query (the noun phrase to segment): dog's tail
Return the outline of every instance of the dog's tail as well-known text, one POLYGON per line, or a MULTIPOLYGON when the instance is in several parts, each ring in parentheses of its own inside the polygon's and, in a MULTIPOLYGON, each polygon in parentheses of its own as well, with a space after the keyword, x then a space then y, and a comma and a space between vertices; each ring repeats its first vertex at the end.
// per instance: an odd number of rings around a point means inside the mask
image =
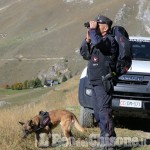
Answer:
POLYGON ((79 123, 79 122, 76 116, 74 115, 73 114, 73 119, 75 127, 75 128, 81 132, 84 132, 85 130, 79 123))

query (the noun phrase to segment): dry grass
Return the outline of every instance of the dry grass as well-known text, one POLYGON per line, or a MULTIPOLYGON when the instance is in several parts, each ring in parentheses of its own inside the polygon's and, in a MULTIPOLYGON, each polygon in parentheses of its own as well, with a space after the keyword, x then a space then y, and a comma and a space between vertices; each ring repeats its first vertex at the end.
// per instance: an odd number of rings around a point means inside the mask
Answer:
MULTIPOLYGON (((34 140, 32 135, 26 140, 22 141, 21 138, 21 127, 18 122, 20 121, 24 121, 28 120, 38 113, 41 110, 47 111, 53 109, 66 109, 72 106, 79 106, 78 104, 77 95, 78 77, 76 77, 75 80, 70 81, 65 83, 60 86, 55 88, 48 93, 44 96, 42 98, 40 102, 36 103, 27 104, 20 106, 14 106, 9 108, 3 109, 0 110, 0 119, 1 117, 0 126, 0 149, 3 150, 16 150, 31 149, 35 149, 34 146, 34 140)), ((74 108, 74 113, 76 113, 76 111, 74 108)))

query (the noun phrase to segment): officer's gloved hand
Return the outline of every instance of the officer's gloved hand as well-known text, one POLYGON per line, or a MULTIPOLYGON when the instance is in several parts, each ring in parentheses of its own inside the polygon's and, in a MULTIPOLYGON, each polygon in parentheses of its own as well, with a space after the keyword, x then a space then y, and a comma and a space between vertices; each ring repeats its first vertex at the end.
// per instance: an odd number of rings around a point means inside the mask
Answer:
POLYGON ((110 73, 105 76, 103 76, 103 81, 106 80, 111 80, 112 78, 117 76, 118 75, 114 72, 112 72, 110 73))

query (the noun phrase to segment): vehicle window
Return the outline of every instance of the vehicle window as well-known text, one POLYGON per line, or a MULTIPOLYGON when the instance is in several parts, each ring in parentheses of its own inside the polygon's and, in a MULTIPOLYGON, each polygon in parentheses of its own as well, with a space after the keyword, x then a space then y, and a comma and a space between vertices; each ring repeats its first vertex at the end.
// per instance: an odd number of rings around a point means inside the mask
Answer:
POLYGON ((150 60, 150 42, 145 42, 135 41, 131 41, 131 45, 132 49, 133 60, 150 60))

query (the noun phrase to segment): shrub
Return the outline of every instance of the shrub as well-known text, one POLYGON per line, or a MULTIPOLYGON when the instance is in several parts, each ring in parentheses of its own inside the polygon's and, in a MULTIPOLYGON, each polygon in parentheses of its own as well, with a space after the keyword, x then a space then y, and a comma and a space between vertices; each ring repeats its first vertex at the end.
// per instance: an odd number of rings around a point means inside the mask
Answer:
POLYGON ((35 80, 31 80, 27 83, 29 83, 29 88, 34 88, 35 86, 35 80))
POLYGON ((23 84, 21 83, 15 83, 17 84, 13 84, 11 87, 12 90, 22 90, 23 88, 23 84))
POLYGON ((27 79, 25 82, 24 80, 23 87, 24 89, 28 89, 29 87, 29 81, 27 79))
POLYGON ((34 88, 41 87, 42 87, 42 81, 38 78, 35 79, 34 88))
POLYGON ((62 81, 63 82, 67 81, 67 77, 64 75, 63 74, 62 81))

